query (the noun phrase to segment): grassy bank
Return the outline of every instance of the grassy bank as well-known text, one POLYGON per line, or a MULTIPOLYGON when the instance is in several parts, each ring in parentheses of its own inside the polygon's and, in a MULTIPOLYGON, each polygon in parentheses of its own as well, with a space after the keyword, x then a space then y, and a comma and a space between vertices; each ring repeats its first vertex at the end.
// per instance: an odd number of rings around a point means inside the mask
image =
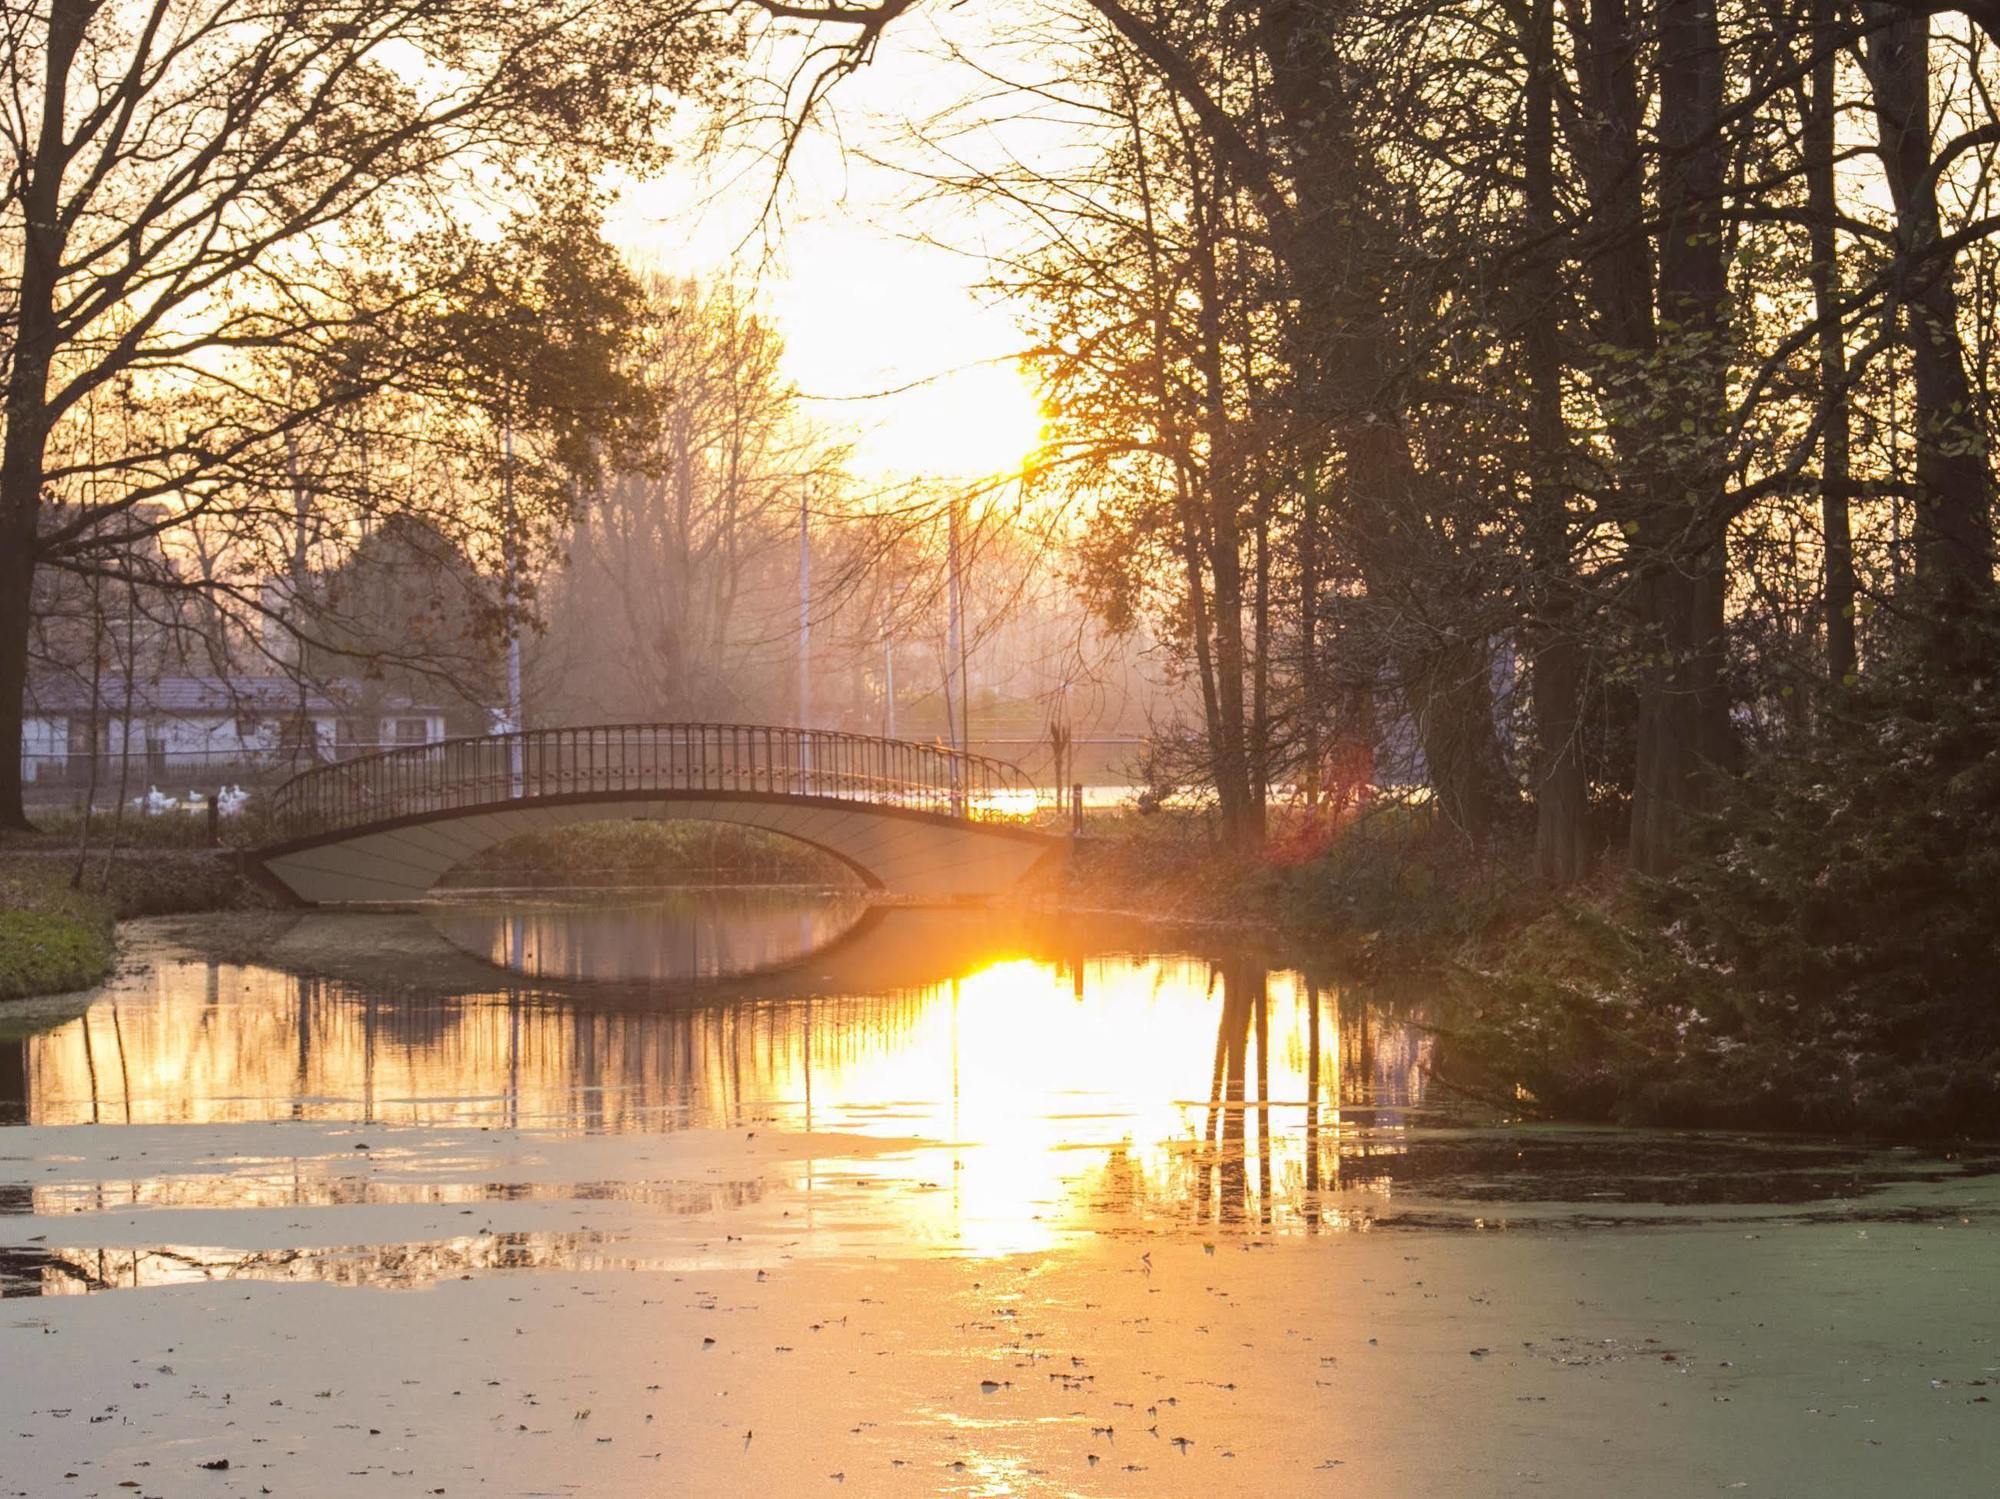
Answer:
POLYGON ((1332 950, 1356 974, 1435 967, 1485 947, 1532 919, 1545 904, 1539 891, 1520 875, 1530 855, 1516 840, 1498 836, 1476 850, 1419 810, 1394 808, 1343 827, 1338 833, 1283 810, 1274 810, 1266 844, 1256 851, 1235 851, 1220 840, 1212 818, 1182 810, 1094 817, 1067 864, 1052 877, 1041 898, 1073 908, 1105 909, 1175 921, 1269 929, 1332 950))
POLYGON ((0 866, 0 1001, 82 989, 101 981, 109 971, 115 954, 112 908, 106 901, 71 890, 66 880, 52 866, 0 866))
POLYGON ((1794 1130, 1903 1140, 2000 1139, 2000 1025, 1928 1006, 1913 979, 1899 1003, 1868 1006, 1829 982, 1804 1004, 1791 992, 1749 990, 1740 971, 1712 966, 1687 944, 1684 926, 1662 923, 1648 893, 1627 891, 1608 899, 1563 901, 1510 936, 1497 954, 1453 972, 1458 1002, 1436 1064, 1442 1077, 1477 1092, 1517 1098, 1524 1109, 1547 1117, 1652 1126, 1794 1130))
POLYGON ((262 907, 270 898, 243 876, 233 852, 163 843, 90 855, 79 887, 71 884, 77 861, 74 848, 63 848, 58 834, 48 831, 0 843, 0 1001, 89 987, 107 976, 115 959, 115 922, 133 917, 262 907))
POLYGON ((1100 911, 1153 917, 1172 922, 1274 928, 1277 924, 1277 884, 1266 861, 1235 856, 1217 842, 1208 819, 1178 810, 1143 816, 1125 811, 1092 814, 1086 835, 1077 839, 1070 858, 1053 868, 1030 893, 1037 902, 1060 909, 1100 911))
POLYGON ((1904 836, 1871 863, 1867 843, 1839 840, 1836 821, 1810 860, 1773 869, 1775 840, 1718 826, 1712 840, 1673 881, 1635 881, 1610 860, 1589 883, 1557 892, 1536 881, 1526 830, 1501 831, 1476 847, 1414 811, 1390 810, 1326 837, 1278 817, 1266 848, 1252 856, 1229 852, 1206 819, 1182 812, 1108 819, 1096 825, 1043 898, 1060 905, 1271 929, 1309 943, 1357 982, 1420 977, 1441 997, 1435 1069, 1444 1082, 1544 1118, 1641 1125, 1802 1130, 1901 1139, 2000 1138, 2000 1007, 1990 1000, 2000 919, 1980 914, 1994 901, 1994 881, 1975 878, 1994 858, 1984 838, 1959 836, 1960 851, 1904 836), (1826 897, 1829 866, 1849 881, 1826 897))

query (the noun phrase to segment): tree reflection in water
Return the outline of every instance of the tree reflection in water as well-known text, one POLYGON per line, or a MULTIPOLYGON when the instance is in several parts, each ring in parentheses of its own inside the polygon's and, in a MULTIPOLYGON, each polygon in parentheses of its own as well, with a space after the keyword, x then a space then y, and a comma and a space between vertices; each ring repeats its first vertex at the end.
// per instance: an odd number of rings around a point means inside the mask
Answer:
MULTIPOLYGON (((890 911, 791 968, 698 989, 496 986, 484 992, 446 992, 285 974, 269 968, 168 961, 105 994, 81 1017, 5 1047, 0 1104, 31 1123, 474 1125, 564 1136, 617 1136, 690 1129, 828 1130, 940 1142, 944 1163, 912 1169, 951 1188, 895 1203, 919 1239, 969 1249, 1034 1246, 1056 1233, 1153 1215, 1271 1228, 1313 1227, 1371 1211, 1365 1200, 1329 1208, 1329 1195, 1385 1192, 1407 1109, 1421 1102, 1423 1040, 1399 1020, 1246 951, 1135 952, 1129 932, 1081 936, 1073 925, 998 920, 988 913, 890 911), (1371 1110, 1365 1131, 1347 1125, 1354 1108, 1371 1110)), ((85 1214, 132 1206, 237 1208, 481 1200, 499 1187, 417 1184, 360 1176, 337 1160, 288 1169, 39 1184, 14 1212, 85 1214)), ((670 1203, 654 1183, 605 1189, 668 1212, 726 1209, 706 1188, 670 1203)), ((265 1262, 237 1255, 223 1273, 257 1274, 265 1262)), ((300 1274, 290 1256, 269 1262, 269 1274, 300 1274)), ((544 935, 561 911, 535 911, 544 935)))
MULTIPOLYGON (((552 984, 500 977, 468 987, 366 982, 163 955, 101 991, 84 1012, 0 1036, 0 1120, 62 1131, 0 1154, 0 1279, 17 1291, 90 1288, 201 1277, 319 1278, 405 1284, 519 1264, 647 1263, 648 1226, 798 1210, 808 1250, 818 1219, 951 1254, 1035 1251, 1069 1235, 1180 1225, 1246 1236, 1378 1225, 1425 1203, 1510 1203, 1678 1194, 1690 1201, 1797 1199, 1866 1187, 1867 1160, 1854 1150, 1780 1142, 1664 1140, 1631 1132, 1548 1137, 1426 1099, 1429 1040, 1408 1006, 1340 986, 1246 946, 1039 918, 892 909, 834 930, 836 938, 788 965, 697 983, 552 984), (622 1240, 501 1221, 470 1237, 426 1217, 419 1242, 372 1245, 342 1217, 314 1221, 314 1249, 231 1242, 228 1211, 472 1209, 594 1200, 619 1204, 622 1240), (685 1131, 744 1131, 698 1169, 650 1166, 646 1140, 685 1131), (147 1244, 132 1209, 182 1210, 176 1237, 207 1234, 208 1246, 147 1244), (131 1149, 61 1128, 199 1126, 199 1152, 175 1129, 131 1149), (357 1126, 411 1131, 364 1161, 336 1134, 357 1126), (574 1161, 592 1140, 601 1154, 555 1179, 520 1173, 522 1155, 574 1161), (795 1141, 784 1157, 749 1158, 741 1140, 795 1141), (122 1213, 125 1231, 92 1241, 92 1225, 122 1213), (511 1154, 478 1148, 513 1130, 511 1154)), ((570 951, 602 924, 552 938, 562 912, 536 908, 541 951, 570 951)))

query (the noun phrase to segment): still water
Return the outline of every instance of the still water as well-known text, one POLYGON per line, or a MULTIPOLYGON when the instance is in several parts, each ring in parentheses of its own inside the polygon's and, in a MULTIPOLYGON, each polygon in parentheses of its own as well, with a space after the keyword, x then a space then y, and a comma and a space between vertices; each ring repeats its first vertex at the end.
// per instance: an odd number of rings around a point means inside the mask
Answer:
MULTIPOLYGON (((494 1368, 570 1366, 608 1411, 626 1323, 689 1339, 734 1307, 762 1339, 728 1382, 683 1365, 632 1380, 629 1416, 683 1379, 680 1450, 711 1464, 682 1474, 689 1493, 831 1472, 804 1434, 855 1441, 868 1492, 1317 1492, 1330 1481, 1280 1412, 1237 1397, 1294 1359, 1309 1390, 1339 1390, 1341 1359, 1372 1357, 1375 1306, 1406 1341, 1377 1403, 1503 1358, 1521 1377, 1481 1396, 1512 1419, 1558 1369, 1620 1367, 1608 1422, 1651 1409, 1661 1357, 1716 1405, 1798 1393, 1780 1379, 1746 1392, 1733 1372, 1756 1353, 1746 1290, 1775 1326, 1795 1296, 1802 1324, 1770 1339, 1793 1380, 1857 1359, 1902 1391, 1963 1389, 1965 1404, 1902 1413, 1936 1473, 2000 1454, 1978 1385, 2000 1377, 2000 1314, 1969 1328, 1951 1310, 1978 1283, 1990 1315, 1999 1202, 1989 1155, 1888 1151, 1806 1140, 1532 1127, 1439 1084, 1435 996, 1347 987, 1290 954, 1136 927, 985 912, 882 908, 808 891, 736 891, 455 902, 419 915, 301 917, 258 962, 222 962, 161 938, 101 992, 0 1028, 0 1293, 19 1305, 81 1295, 130 1308, 118 1317, 0 1319, 0 1348, 42 1359, 48 1380, 109 1378, 149 1336, 219 1382, 267 1379, 260 1338, 330 1349, 373 1325, 416 1363, 470 1345, 494 1368), (1201 1392, 1212 1428, 1264 1446, 1173 1477, 1159 1429, 1160 1352, 1182 1340, 1216 1363, 1201 1392), (798 1382, 800 1340, 876 1318, 878 1335, 940 1384, 904 1391, 860 1350, 798 1382), (1153 1426, 1151 1462, 1103 1463, 1116 1421, 1153 1426), (1807 1328, 1831 1294, 1851 1326, 1886 1319, 1858 1345, 1807 1328), (243 1302, 248 1288, 332 1287, 342 1303, 243 1302), (749 1383, 774 1410, 764 1449, 737 1430, 749 1383), (354 1298, 450 1287, 478 1311, 354 1298), (978 1439, 1003 1397, 1033 1387, 1035 1404, 978 1439), (1110 1358, 1138 1359, 1122 1396, 1089 1372, 1110 1358), (1156 1391, 1151 1423, 1133 1415, 1139 1385, 1156 1391), (868 1395, 824 1394, 842 1372, 868 1395), (1026 1274, 1043 1292, 988 1287, 1026 1274)), ((23 1435, 0 1447, 0 1474, 74 1472, 108 1482, 163 1444, 230 1441, 235 1415, 161 1403, 140 1437, 71 1426, 18 1383, 0 1403, 23 1435)), ((452 1414, 467 1377, 450 1375, 451 1396, 398 1386, 428 1472, 515 1493, 452 1414)), ((1696 1432, 1674 1417, 1672 1439, 1631 1436, 1629 1491, 1683 1492, 1676 1442, 1744 1440, 1743 1481, 1779 1493, 1746 1424, 1696 1432)), ((1516 1424, 1460 1443, 1475 1472, 1576 1443, 1573 1492, 1601 1491, 1604 1438, 1516 1424)), ((1376 1474, 1388 1491, 1438 1492, 1432 1456, 1368 1451, 1323 1459, 1376 1474)), ((659 1492, 601 1432, 577 1444, 599 1493, 659 1492)), ((318 1453, 294 1415, 263 1415, 269 1459, 318 1453)), ((114 1401, 82 1386, 61 1398, 130 1419, 151 1393, 114 1401)), ((344 1492, 299 1468, 285 1492, 344 1492)), ((341 1373, 357 1389, 388 1381, 364 1363, 341 1373)))

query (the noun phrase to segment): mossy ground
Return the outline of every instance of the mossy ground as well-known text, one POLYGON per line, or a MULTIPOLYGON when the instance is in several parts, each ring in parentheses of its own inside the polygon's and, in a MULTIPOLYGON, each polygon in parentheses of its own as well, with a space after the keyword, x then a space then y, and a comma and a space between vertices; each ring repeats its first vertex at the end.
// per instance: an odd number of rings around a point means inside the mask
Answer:
POLYGON ((112 908, 103 900, 71 890, 55 869, 14 866, 0 869, 0 1001, 86 988, 102 980, 109 971, 115 954, 112 908))
POLYGON ((271 901, 245 877, 235 853, 169 842, 90 854, 78 881, 76 850, 62 847, 59 835, 45 830, 0 841, 0 1001, 94 986, 108 974, 115 957, 115 922, 132 917, 262 907, 271 901))

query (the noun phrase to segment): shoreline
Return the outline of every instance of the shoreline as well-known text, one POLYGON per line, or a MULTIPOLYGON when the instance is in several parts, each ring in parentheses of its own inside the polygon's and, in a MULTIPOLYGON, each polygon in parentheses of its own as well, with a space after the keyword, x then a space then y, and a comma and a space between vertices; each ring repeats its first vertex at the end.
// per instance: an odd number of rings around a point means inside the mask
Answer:
MULTIPOLYGON (((1871 1051, 1840 1031, 1805 1035, 1768 1022, 1746 1032, 1717 976, 1680 956, 1645 897, 1608 866, 1593 883, 1556 892, 1521 874, 1523 850, 1497 841, 1476 852, 1425 836, 1342 836, 1309 857, 1231 854, 1212 841, 1199 817, 1110 818, 1054 870, 984 910, 1012 923, 1083 919, 1130 923, 1160 939, 1265 946, 1339 984, 1426 985, 1445 998, 1438 1072, 1467 1096, 1507 1097, 1527 1116, 1571 1122, 1805 1133, 1831 1137, 1939 1142, 2000 1139, 2000 1055, 1942 1037, 1882 1038, 1871 1051)), ((26 992, 43 998, 86 991, 115 971, 129 945, 121 928, 135 916, 170 916, 201 950, 226 962, 260 962, 367 983, 491 986, 505 971, 407 926, 409 910, 364 912, 364 920, 400 915, 406 926, 378 925, 367 940, 382 953, 356 965, 354 941, 323 946, 301 933, 285 944, 302 913, 279 909, 230 851, 135 847, 119 854, 101 912, 102 946, 90 971, 26 992)), ((591 871, 620 885, 552 883, 566 872, 542 859, 489 859, 475 874, 489 884, 440 888, 439 899, 554 899, 566 893, 689 889, 655 868, 591 871)), ((68 872, 60 852, 0 847, 0 881, 29 868, 68 872)), ((776 865, 759 884, 823 884, 816 866, 776 865)), ((618 987, 619 980, 514 978, 515 983, 618 987)), ((0 988, 0 1019, 25 1000, 0 988)), ((563 859, 575 852, 538 845, 535 852, 563 859)), ((65 916, 87 930, 91 908, 65 916)))
POLYGON ((30 839, 0 844, 0 1016, 19 1003, 93 989, 116 973, 123 950, 121 927, 141 917, 190 913, 271 910, 275 901, 248 871, 238 850, 180 846, 140 846, 89 854, 81 882, 72 884, 78 865, 77 852, 30 839))

